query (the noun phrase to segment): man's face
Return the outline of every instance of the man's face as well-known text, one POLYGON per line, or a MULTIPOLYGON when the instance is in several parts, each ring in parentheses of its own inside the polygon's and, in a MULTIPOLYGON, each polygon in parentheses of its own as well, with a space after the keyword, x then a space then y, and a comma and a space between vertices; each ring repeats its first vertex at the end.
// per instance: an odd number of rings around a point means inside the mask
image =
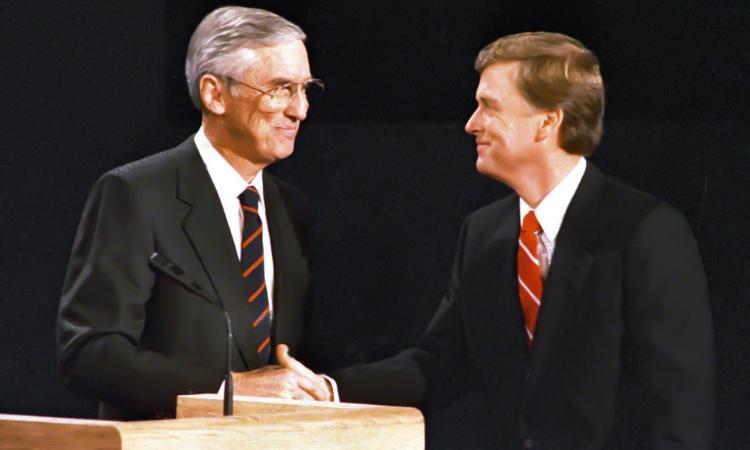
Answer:
POLYGON ((501 62, 490 65, 483 70, 476 93, 477 107, 465 126, 466 132, 475 136, 477 153, 476 168, 481 173, 506 183, 521 169, 538 164, 541 149, 538 143, 537 131, 544 118, 544 114, 529 104, 523 97, 516 85, 516 78, 519 62, 501 62))
MULTIPOLYGON (((257 164, 267 165, 291 155, 294 149, 294 143, 300 124, 307 116, 308 104, 305 96, 301 91, 294 95, 286 103, 275 101, 268 96, 241 84, 235 84, 233 91, 235 95, 228 95, 225 106, 225 125, 230 136, 243 147, 239 149, 244 157, 257 164)), ((284 84, 308 81, 311 77, 306 49, 301 40, 275 46, 251 50, 250 56, 254 61, 238 80, 243 83, 267 91, 284 84)))

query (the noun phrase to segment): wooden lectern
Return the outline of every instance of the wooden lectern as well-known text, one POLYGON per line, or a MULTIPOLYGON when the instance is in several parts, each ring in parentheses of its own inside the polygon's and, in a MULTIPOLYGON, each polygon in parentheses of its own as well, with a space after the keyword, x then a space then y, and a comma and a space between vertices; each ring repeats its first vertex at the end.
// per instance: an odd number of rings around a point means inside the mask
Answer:
POLYGON ((235 417, 222 417, 222 397, 217 395, 178 396, 177 419, 128 422, 8 415, 0 415, 0 449, 247 449, 251 448, 276 449, 424 449, 424 421, 420 412, 413 408, 341 403, 337 404, 252 397, 235 396, 235 417))

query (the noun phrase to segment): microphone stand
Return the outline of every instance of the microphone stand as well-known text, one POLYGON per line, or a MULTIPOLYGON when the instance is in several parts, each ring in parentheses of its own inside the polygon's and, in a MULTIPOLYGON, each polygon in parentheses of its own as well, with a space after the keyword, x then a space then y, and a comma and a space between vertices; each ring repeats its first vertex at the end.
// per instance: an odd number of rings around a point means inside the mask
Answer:
POLYGON ((227 360, 226 364, 227 368, 225 375, 224 381, 223 416, 233 416, 233 379, 231 369, 233 330, 232 332, 231 320, 228 312, 225 310, 223 311, 227 327, 227 360))
POLYGON ((155 251, 149 259, 150 265, 162 273, 174 279, 182 284, 191 291, 202 297, 210 302, 218 304, 222 310, 225 320, 227 328, 227 349, 226 372, 224 378, 224 389, 223 410, 224 416, 233 416, 233 381, 231 368, 232 366, 232 346, 233 334, 230 317, 220 297, 215 300, 206 294, 198 283, 188 277, 184 271, 175 263, 165 256, 155 251))

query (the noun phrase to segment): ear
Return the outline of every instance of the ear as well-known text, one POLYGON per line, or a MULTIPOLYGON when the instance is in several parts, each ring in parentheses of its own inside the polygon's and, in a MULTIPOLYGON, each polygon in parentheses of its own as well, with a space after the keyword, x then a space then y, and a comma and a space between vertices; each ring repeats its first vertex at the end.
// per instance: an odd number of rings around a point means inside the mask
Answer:
POLYGON ((561 108, 556 108, 556 109, 543 112, 541 115, 541 121, 537 133, 537 141, 543 141, 552 138, 557 142, 561 125, 565 114, 561 108))
POLYGON ((229 88, 222 80, 211 74, 204 74, 199 81, 199 90, 201 100, 205 109, 216 115, 223 115, 226 109, 226 98, 230 95, 229 88))

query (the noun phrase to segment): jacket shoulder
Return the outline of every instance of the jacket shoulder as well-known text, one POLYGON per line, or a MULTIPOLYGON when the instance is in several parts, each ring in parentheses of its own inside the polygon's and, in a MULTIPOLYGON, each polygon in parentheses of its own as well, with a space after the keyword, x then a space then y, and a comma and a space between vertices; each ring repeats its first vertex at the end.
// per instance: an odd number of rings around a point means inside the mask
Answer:
POLYGON ((629 242, 641 230, 656 225, 662 232, 667 233, 671 230, 683 229, 687 226, 687 221, 684 215, 674 207, 665 201, 649 193, 637 189, 611 177, 603 176, 602 192, 597 201, 592 207, 607 225, 611 239, 621 242, 629 242))
POLYGON ((116 178, 131 182, 144 182, 150 179, 160 179, 167 175, 172 173, 191 156, 191 152, 197 152, 192 136, 178 146, 147 156, 141 159, 124 164, 109 171, 102 175, 101 179, 112 178, 116 178))

